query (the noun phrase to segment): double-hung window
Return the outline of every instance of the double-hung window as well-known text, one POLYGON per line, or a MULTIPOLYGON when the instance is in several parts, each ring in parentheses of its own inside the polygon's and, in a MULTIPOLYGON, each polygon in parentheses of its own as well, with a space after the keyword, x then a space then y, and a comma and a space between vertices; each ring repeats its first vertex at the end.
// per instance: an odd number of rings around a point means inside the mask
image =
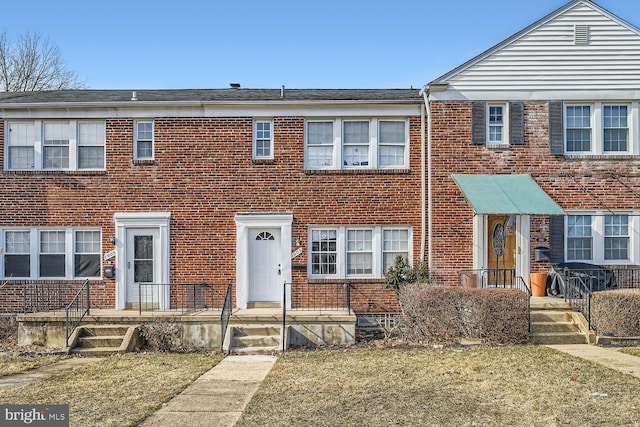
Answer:
POLYGON ((497 105, 493 104, 488 104, 487 136, 488 134, 487 144, 501 144, 505 142, 504 135, 504 130, 505 106, 501 104, 497 105))
POLYGON ((272 122, 265 120, 256 120, 254 123, 253 136, 254 134, 253 143, 253 159, 273 159, 274 155, 273 150, 273 139, 272 122))
POLYGON ((337 118, 332 120, 307 120, 306 124, 305 147, 305 168, 310 169, 403 169, 408 167, 408 119, 356 118, 337 118))
POLYGON ((366 277, 381 278, 388 267, 392 265, 396 257, 400 255, 408 259, 411 257, 410 251, 411 231, 409 227, 355 226, 326 227, 310 228, 309 233, 309 277, 314 278, 331 278, 366 277))
POLYGON ((619 213, 613 214, 602 212, 594 212, 590 214, 569 215, 566 219, 566 261, 576 261, 600 264, 610 264, 636 262, 634 258, 639 256, 633 252, 632 235, 632 229, 637 226, 637 218, 626 213, 619 213))
POLYGON ((62 170, 66 171, 83 170, 105 170, 105 158, 106 134, 104 121, 53 120, 7 121, 5 136, 5 170, 62 170))
POLYGON ((28 279, 47 279, 100 277, 101 261, 101 233, 99 229, 76 229, 72 228, 48 229, 29 228, 31 229, 8 229, 0 230, 3 246, 2 251, 4 255, 1 259, 2 271, 0 275, 5 278, 28 279))
POLYGON ((69 169, 69 147, 70 143, 69 138, 69 122, 45 122, 43 125, 43 169, 69 169))
POLYGON ((31 264, 31 254, 30 231, 17 230, 15 231, 6 231, 4 237, 4 277, 8 278, 10 277, 20 278, 31 277, 31 272, 30 266, 31 264))
POLYGON ((603 152, 628 152, 629 129, 628 124, 628 105, 603 105, 603 141, 604 143, 603 152))
POLYGON ((154 160, 154 122, 151 120, 140 120, 135 122, 134 149, 134 160, 154 160))
POLYGON ((370 138, 369 121, 343 121, 343 164, 345 168, 356 167, 364 167, 369 166, 370 138))
POLYGON ((33 122, 9 122, 7 126, 8 136, 8 153, 7 160, 8 162, 7 169, 26 170, 31 170, 35 168, 35 128, 33 122))
POLYGON ((566 148, 567 152, 591 152, 592 131, 591 120, 591 106, 587 105, 568 105, 566 108, 566 148))

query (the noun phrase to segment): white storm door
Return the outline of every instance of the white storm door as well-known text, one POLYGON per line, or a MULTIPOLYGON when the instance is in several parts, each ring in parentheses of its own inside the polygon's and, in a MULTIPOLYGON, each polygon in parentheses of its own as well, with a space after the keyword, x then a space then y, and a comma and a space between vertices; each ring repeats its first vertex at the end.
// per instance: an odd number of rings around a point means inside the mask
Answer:
MULTIPOLYGON (((154 290, 151 286, 144 286, 140 288, 139 283, 157 283, 160 277, 159 248, 159 229, 127 229, 126 248, 126 304, 136 304, 140 302, 153 302, 157 303, 160 301, 153 301, 152 297, 154 290), (142 289, 143 295, 140 299, 140 289, 142 289)), ((154 294, 158 295, 157 289, 154 294)))
POLYGON ((281 233, 280 229, 251 229, 249 233, 249 302, 268 302, 281 301, 282 297, 281 292, 282 280, 281 237, 281 233))

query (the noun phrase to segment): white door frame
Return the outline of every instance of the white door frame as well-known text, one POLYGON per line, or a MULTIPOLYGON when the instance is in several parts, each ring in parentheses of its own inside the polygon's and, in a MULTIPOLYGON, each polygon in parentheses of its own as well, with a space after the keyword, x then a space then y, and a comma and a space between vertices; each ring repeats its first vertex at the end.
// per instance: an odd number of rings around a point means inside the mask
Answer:
MULTIPOLYGON (((516 215, 515 234, 516 232, 516 255, 515 259, 516 265, 516 276, 522 277, 527 285, 529 285, 530 259, 530 215, 516 215)), ((473 269, 478 270, 486 268, 488 264, 488 248, 486 248, 488 228, 488 215, 475 215, 473 218, 473 269)))
MULTIPOLYGON (((250 271, 249 260, 249 247, 250 243, 249 234, 249 228, 280 228, 282 271, 282 282, 290 283, 292 279, 291 257, 292 241, 292 232, 293 214, 261 214, 239 213, 235 215, 236 229, 236 307, 242 309, 246 309, 249 296, 250 271)), ((291 297, 289 292, 285 303, 287 308, 291 308, 291 297)))
MULTIPOLYGON (((132 213, 114 213, 116 246, 115 277, 116 309, 126 309, 126 282, 127 278, 126 269, 126 247, 127 229, 133 228, 138 229, 155 229, 159 231, 159 247, 158 260, 160 264, 159 270, 160 274, 156 281, 159 283, 169 283, 170 273, 169 230, 169 224, 171 216, 171 212, 136 212, 132 213)), ((165 309, 169 307, 169 303, 170 293, 163 287, 160 292, 159 301, 159 309, 165 309)))

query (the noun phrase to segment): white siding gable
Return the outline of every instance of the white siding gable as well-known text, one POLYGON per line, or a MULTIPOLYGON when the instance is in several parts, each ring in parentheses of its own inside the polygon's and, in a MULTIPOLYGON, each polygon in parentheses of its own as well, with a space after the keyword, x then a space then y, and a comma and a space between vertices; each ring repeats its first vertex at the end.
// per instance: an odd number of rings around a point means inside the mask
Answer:
POLYGON ((640 31, 589 1, 575 1, 565 7, 433 82, 431 85, 448 84, 446 92, 432 91, 432 99, 586 99, 595 98, 636 99, 640 97, 640 31), (578 30, 578 40, 576 36, 576 26, 578 30))

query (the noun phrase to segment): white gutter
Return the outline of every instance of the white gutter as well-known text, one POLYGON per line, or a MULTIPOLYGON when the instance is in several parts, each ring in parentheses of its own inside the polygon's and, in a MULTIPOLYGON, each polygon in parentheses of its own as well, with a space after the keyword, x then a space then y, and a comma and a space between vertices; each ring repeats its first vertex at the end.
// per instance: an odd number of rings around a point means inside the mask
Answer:
POLYGON ((431 180, 432 168, 431 162, 432 156, 431 149, 432 145, 431 118, 431 112, 429 96, 429 89, 426 85, 420 92, 424 100, 424 105, 421 109, 422 113, 422 140, 421 153, 422 171, 421 184, 422 192, 421 196, 422 216, 422 234, 420 259, 424 261, 425 245, 425 240, 427 247, 427 266, 430 276, 432 269, 432 178, 431 180), (425 175, 425 147, 424 124, 424 117, 426 109, 427 127, 426 158, 426 178, 425 175), (425 180, 426 182, 426 198, 425 195, 425 180))

